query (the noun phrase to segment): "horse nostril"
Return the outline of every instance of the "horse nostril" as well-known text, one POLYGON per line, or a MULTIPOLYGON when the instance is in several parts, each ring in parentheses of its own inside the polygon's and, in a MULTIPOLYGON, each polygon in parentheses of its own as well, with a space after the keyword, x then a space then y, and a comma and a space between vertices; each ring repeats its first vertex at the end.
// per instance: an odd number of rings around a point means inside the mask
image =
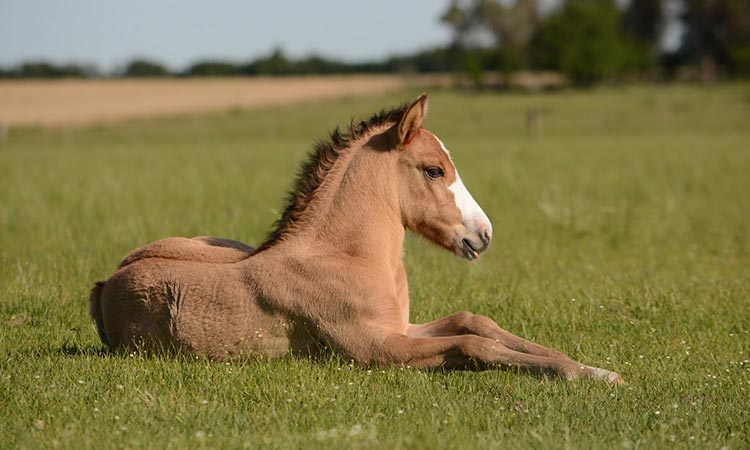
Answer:
POLYGON ((480 238, 485 246, 489 245, 491 238, 491 234, 486 228, 479 233, 480 238))

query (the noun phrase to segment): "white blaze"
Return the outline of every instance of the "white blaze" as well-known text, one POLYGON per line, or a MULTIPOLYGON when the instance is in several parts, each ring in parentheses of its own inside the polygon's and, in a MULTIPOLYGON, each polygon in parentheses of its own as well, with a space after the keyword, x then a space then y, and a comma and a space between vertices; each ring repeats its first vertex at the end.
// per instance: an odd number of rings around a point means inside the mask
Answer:
POLYGON ((491 236, 492 232, 492 227, 489 219, 464 185, 452 160, 450 153, 440 139, 435 136, 437 140, 453 165, 456 175, 456 179, 448 188, 454 195, 457 207, 461 211, 463 224, 472 231, 477 232, 484 228, 491 236))

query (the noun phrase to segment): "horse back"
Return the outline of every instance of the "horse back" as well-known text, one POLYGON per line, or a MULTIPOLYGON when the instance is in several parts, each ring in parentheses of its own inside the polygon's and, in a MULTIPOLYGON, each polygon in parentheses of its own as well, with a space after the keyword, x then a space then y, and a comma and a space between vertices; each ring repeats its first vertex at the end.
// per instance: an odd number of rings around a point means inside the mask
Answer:
POLYGON ((200 236, 193 238, 169 237, 140 247, 130 253, 120 264, 121 268, 140 260, 156 258, 222 264, 229 264, 238 262, 251 256, 254 252, 254 248, 241 242, 233 240, 208 236, 200 236))

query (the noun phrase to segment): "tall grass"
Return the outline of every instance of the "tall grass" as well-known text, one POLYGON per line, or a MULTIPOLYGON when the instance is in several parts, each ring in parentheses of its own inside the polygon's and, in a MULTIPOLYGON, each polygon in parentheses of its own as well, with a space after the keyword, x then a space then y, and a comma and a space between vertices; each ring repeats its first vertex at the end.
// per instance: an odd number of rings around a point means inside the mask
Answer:
POLYGON ((607 88, 593 91, 524 95, 433 93, 427 124, 450 148, 466 184, 494 222, 494 243, 478 263, 466 263, 412 236, 407 241, 405 257, 410 280, 413 322, 426 321, 463 309, 489 315, 512 332, 562 350, 583 362, 619 371, 629 384, 615 388, 588 382, 569 383, 504 371, 462 372, 363 369, 333 355, 322 361, 283 359, 225 365, 202 360, 113 356, 105 352, 87 315, 87 294, 94 281, 107 277, 130 249, 165 236, 211 234, 258 244, 279 214, 285 193, 306 151, 332 127, 412 98, 415 93, 252 111, 143 121, 83 130, 13 130, 0 152, 0 443, 3 448, 657 448, 749 448, 750 436, 750 86, 743 84, 708 88, 692 86, 607 88), (543 111, 542 133, 533 139, 523 129, 527 109, 543 111))

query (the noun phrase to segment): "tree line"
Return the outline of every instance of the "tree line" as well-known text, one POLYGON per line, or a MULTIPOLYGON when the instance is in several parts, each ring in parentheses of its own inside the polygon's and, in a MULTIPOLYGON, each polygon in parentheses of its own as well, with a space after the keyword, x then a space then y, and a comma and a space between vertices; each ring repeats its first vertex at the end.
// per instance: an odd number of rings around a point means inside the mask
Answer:
POLYGON ((295 59, 288 57, 282 48, 276 48, 268 54, 246 63, 240 63, 216 59, 198 61, 179 71, 173 71, 157 61, 145 58, 136 58, 124 66, 109 73, 100 71, 95 65, 63 64, 59 65, 46 61, 28 61, 11 68, 0 67, 0 78, 64 78, 141 77, 194 77, 217 76, 257 76, 314 75, 372 73, 440 73, 453 71, 459 67, 453 67, 448 55, 448 50, 441 48, 430 49, 403 56, 393 56, 381 61, 357 62, 347 62, 318 55, 295 59))
POLYGON ((448 45, 376 61, 352 63, 316 55, 297 59, 289 58, 280 47, 265 55, 245 63, 217 60, 198 61, 179 71, 173 71, 157 61, 137 58, 113 73, 100 72, 94 65, 56 64, 43 61, 29 61, 10 68, 0 68, 0 78, 124 77, 299 75, 369 73, 463 73, 478 86, 483 85, 486 72, 506 74, 524 70, 560 72, 576 84, 591 84, 602 80, 672 78, 685 73, 695 78, 711 80, 721 77, 750 77, 750 0, 630 0, 624 3, 613 0, 561 0, 552 11, 542 11, 538 0, 451 0, 439 20, 452 31, 452 40, 448 45))
POLYGON ((479 81, 483 71, 550 70, 562 72, 576 83, 587 84, 606 79, 641 77, 673 78, 682 70, 705 80, 715 79, 720 76, 750 77, 750 0, 629 0, 624 2, 613 0, 562 0, 554 10, 546 12, 540 10, 539 0, 452 0, 441 19, 454 32, 450 48, 461 67, 479 81))

